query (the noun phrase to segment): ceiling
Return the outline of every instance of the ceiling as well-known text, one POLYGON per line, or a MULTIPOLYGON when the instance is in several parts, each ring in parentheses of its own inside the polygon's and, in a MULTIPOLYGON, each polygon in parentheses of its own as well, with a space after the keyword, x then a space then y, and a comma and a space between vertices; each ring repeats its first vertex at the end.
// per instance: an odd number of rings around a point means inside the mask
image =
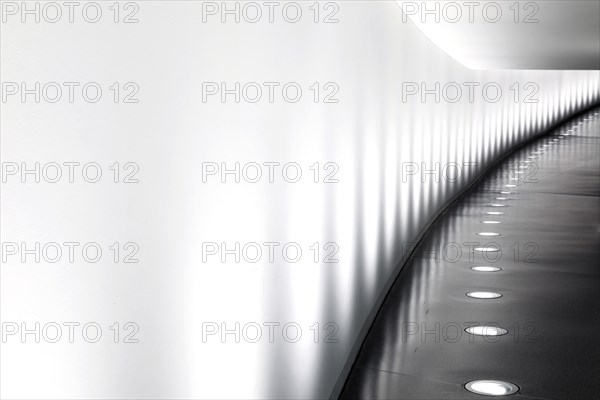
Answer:
POLYGON ((554 70, 591 70, 600 69, 600 0, 585 0, 567 1, 563 0, 523 1, 501 0, 499 1, 397 1, 404 13, 403 23, 413 22, 435 44, 456 60, 472 69, 531 69, 554 70))

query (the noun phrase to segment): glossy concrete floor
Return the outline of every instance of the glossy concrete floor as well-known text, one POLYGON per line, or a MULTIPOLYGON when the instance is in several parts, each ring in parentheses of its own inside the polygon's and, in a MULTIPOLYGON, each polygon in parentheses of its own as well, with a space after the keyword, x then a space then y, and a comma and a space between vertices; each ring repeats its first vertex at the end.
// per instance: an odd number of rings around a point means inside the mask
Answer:
POLYGON ((407 264, 392 288, 369 333, 342 393, 342 399, 484 399, 490 397, 466 391, 465 383, 476 380, 501 380, 516 384, 519 390, 506 398, 521 399, 600 399, 600 112, 595 109, 511 155, 494 173, 465 195, 436 221, 407 264), (503 331, 484 330, 485 335, 472 335, 464 330, 474 326, 500 327, 508 331, 502 336, 490 336, 503 331), (499 293, 501 297, 490 299, 470 298, 466 294, 474 291, 499 293), (471 269, 480 266, 502 268, 494 272, 484 272, 471 269), (483 232, 500 235, 481 236, 483 232))

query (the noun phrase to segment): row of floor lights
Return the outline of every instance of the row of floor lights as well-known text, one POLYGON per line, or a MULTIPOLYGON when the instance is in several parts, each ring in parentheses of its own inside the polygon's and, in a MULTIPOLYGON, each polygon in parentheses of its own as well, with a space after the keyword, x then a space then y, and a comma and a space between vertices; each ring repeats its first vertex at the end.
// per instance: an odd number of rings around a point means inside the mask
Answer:
MULTIPOLYGON (((518 392, 519 388, 516 384, 498 380, 476 380, 468 382, 464 385, 465 389, 473 393, 488 396, 506 396, 518 392)), ((466 332, 472 335, 487 336, 500 336, 508 334, 508 330, 500 327, 484 325, 482 326, 472 326, 465 329, 466 332)), ((502 297, 501 293, 482 291, 474 291, 466 293, 467 297, 479 299, 496 299, 502 297)), ((475 266, 470 269, 477 272, 500 272, 502 268, 494 266, 475 266)), ((485 252, 496 252, 500 250, 493 247, 477 247, 474 251, 485 252)), ((502 236, 496 232, 478 232, 477 236, 490 237, 502 236)), ((483 215, 492 216, 497 216, 504 215, 504 212, 498 211, 486 211, 483 215)), ((501 224, 501 221, 493 220, 484 220, 480 222, 487 225, 494 224, 501 224)), ((499 203, 492 203, 488 205, 495 208, 504 207, 507 204, 499 203)), ((503 190, 499 193, 504 196, 513 194, 513 192, 508 190, 503 190)), ((508 197, 496 197, 495 201, 506 201, 511 199, 508 197)), ((504 187, 511 189, 517 186, 513 184, 509 184, 504 187)))
MULTIPOLYGON (((476 380, 465 383, 465 389, 473 393, 488 396, 504 396, 516 393, 520 390, 519 386, 509 382, 497 380, 476 380)), ((519 168, 526 170, 533 159, 544 153, 546 149, 554 146, 562 139, 573 134, 575 129, 589 118, 585 118, 572 129, 568 129, 566 133, 559 135, 528 156, 529 160, 524 161, 519 168)), ((473 335, 490 336, 501 336, 507 334, 508 330, 500 327, 490 326, 473 326, 465 329, 466 332, 473 335)), ((466 293, 468 297, 480 299, 494 299, 502 297, 502 293, 475 291, 466 293)), ((502 270, 502 268, 493 266, 476 266, 470 268, 474 271, 479 272, 497 272, 502 270)), ((500 233, 490 232, 478 232, 478 236, 500 236, 500 233)), ((477 251, 498 251, 498 249, 489 247, 474 248, 477 251)), ((491 220, 482 220, 481 224, 501 224, 501 221, 491 220)), ((504 215, 504 212, 496 211, 486 211, 484 215, 504 215)), ((503 207, 507 204, 497 203, 493 203, 488 206, 495 207, 503 207)), ((517 188, 516 184, 507 184, 503 187, 510 189, 517 188)), ((511 199, 506 197, 496 197, 495 200, 505 201, 511 199)), ((504 190, 499 192, 504 195, 514 194, 508 190, 504 190)), ((516 170, 515 174, 520 175, 525 172, 516 170)), ((519 181, 518 177, 509 179, 515 181, 519 181)), ((600 112, 595 112, 595 116, 600 115, 600 112)))
MULTIPOLYGON (((475 380, 468 382, 464 385, 465 389, 473 393, 488 396, 505 396, 519 392, 519 386, 509 382, 497 380, 475 380)), ((472 335, 489 336, 500 336, 508 334, 508 330, 500 327, 492 326, 473 326, 465 329, 466 332, 472 335)), ((466 293, 467 297, 479 299, 496 299, 502 297, 501 293, 482 291, 474 291, 466 293)), ((511 199, 505 196, 515 194, 511 190, 518 186, 512 183, 504 185, 504 190, 499 191, 502 196, 495 197, 494 201, 508 201, 511 199)), ((509 177, 511 181, 519 181, 519 176, 524 174, 523 170, 527 170, 532 161, 528 160, 521 164, 514 173, 515 177, 509 177)), ((474 271, 479 272, 499 272, 503 268, 494 266, 476 266, 470 268, 474 271)), ((477 236, 492 237, 501 236, 501 234, 496 232, 478 232, 477 236)), ((477 247, 475 251, 484 252, 500 250, 493 247, 477 247)), ((500 216, 505 214, 501 211, 486 211, 483 215, 490 216, 500 216)), ((480 223, 487 225, 501 224, 501 221, 493 220, 484 220, 480 223)), ((488 205, 494 208, 507 207, 506 203, 493 203, 488 205)), ((537 151, 532 153, 531 158, 536 157, 542 152, 537 151)))

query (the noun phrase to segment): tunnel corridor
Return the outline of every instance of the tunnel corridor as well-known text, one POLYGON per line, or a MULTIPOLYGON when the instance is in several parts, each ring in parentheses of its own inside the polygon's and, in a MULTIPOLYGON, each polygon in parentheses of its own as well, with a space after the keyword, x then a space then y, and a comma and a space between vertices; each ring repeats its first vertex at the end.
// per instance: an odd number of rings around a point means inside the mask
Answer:
POLYGON ((484 395, 511 395, 517 399, 593 399, 600 391, 600 265, 598 261, 600 256, 600 109, 595 109, 576 118, 513 153, 442 214, 416 248, 384 302, 361 350, 341 397, 347 399, 479 399, 484 395))

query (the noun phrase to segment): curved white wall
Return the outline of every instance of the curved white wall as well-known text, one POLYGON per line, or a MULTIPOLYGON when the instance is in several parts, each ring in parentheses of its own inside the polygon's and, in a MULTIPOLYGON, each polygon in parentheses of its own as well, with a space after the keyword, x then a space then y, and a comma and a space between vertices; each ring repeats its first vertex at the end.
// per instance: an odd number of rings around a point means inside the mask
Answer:
POLYGON ((216 18, 202 24, 202 3, 154 1, 141 3, 138 25, 36 24, 3 23, 1 39, 1 81, 6 82, 65 81, 138 82, 138 104, 91 103, 22 103, 14 96, 1 104, 2 162, 96 161, 108 175, 111 163, 133 161, 140 165, 139 184, 115 185, 108 178, 97 183, 22 184, 17 178, 2 184, 2 242, 100 242, 107 254, 97 263, 37 263, 10 256, 1 268, 1 322, 98 322, 106 335, 100 342, 21 343, 15 336, 2 343, 1 395, 10 398, 321 398, 330 396, 370 311, 402 257, 404 244, 412 241, 436 212, 500 154, 575 111, 599 100, 599 71, 470 71, 434 46, 412 23, 402 23, 402 12, 395 2, 341 2, 336 24, 315 24, 303 2, 305 17, 299 23, 220 23, 216 18), (227 82, 297 81, 305 90, 300 102, 221 103, 216 96, 202 103, 202 81, 227 82), (214 177, 202 183, 202 162, 261 162, 300 163, 304 176, 297 182, 225 183, 214 177), (298 242, 304 251, 300 262, 290 264, 278 256, 275 262, 220 262, 216 255, 202 261, 202 242, 298 242), (231 335, 225 344, 215 335, 202 342, 202 326, 207 322, 234 324, 298 323, 304 334, 296 344, 284 341, 278 329, 273 343, 269 343, 267 327, 259 343, 235 343, 231 335), (480 83, 472 102, 465 92, 458 103, 401 96, 407 82, 442 83, 480 83), (433 165, 477 163, 457 182, 425 180, 418 174, 402 179, 402 165, 433 165), (140 327, 138 344, 113 344, 110 325, 134 320, 140 327), (339 86, 338 103, 313 103, 309 86, 314 82, 334 82, 339 86), (138 264, 113 263, 110 243, 139 243, 138 264), (339 183, 313 183, 312 164, 337 163, 339 183), (336 242, 338 263, 314 263, 311 244, 336 242), (483 99, 480 88, 489 82, 504 89, 496 103, 483 99), (537 86, 536 103, 514 102, 515 82, 524 96, 537 86), (327 321, 337 324, 336 343, 322 343, 327 321), (320 323, 319 343, 315 343, 311 326, 320 323))

